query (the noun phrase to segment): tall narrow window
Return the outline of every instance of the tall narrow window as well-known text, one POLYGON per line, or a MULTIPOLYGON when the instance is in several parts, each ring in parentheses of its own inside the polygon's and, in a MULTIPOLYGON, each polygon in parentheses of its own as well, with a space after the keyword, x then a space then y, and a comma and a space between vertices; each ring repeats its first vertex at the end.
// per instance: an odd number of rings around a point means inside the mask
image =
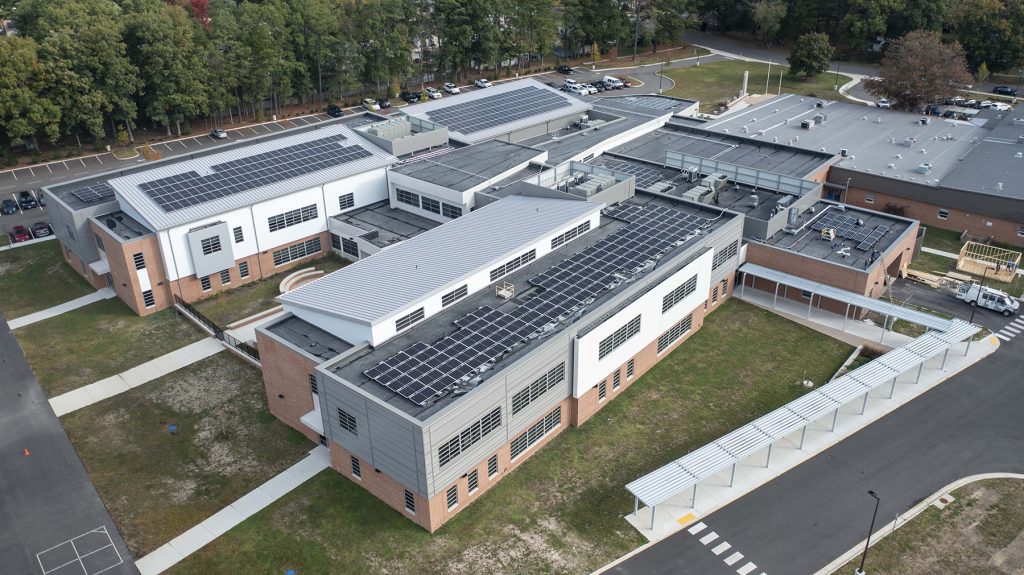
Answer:
POLYGON ((248 262, 242 262, 239 264, 240 278, 246 278, 250 276, 248 262))
POLYGON ((471 494, 476 491, 479 487, 479 478, 477 470, 473 470, 468 477, 468 490, 471 494))
POLYGON ((626 374, 627 380, 633 378, 635 371, 635 359, 630 359, 627 363, 626 374))
POLYGON ((223 270, 220 272, 221 284, 223 285, 227 285, 231 283, 230 270, 223 270))
POLYGON ((315 374, 310 373, 309 378, 310 388, 313 395, 318 395, 318 383, 315 374))
POLYGON ((613 389, 618 389, 621 385, 621 370, 617 370, 613 373, 612 384, 613 389))
POLYGON ((605 401, 607 394, 607 388, 606 381, 602 380, 599 384, 598 389, 598 393, 599 401, 605 401))
POLYGON ((145 308, 150 308, 155 306, 155 301, 154 296, 152 290, 147 290, 142 292, 142 294, 145 308))
POLYGON ((458 497, 457 486, 451 486, 447 491, 446 496, 447 506, 448 510, 452 510, 454 508, 458 505, 458 497))
POLYGON ((414 515, 416 511, 415 497, 413 493, 408 490, 404 490, 405 510, 414 515))
POLYGON ((493 455, 488 461, 488 477, 491 478, 495 476, 498 472, 498 460, 497 455, 493 455))
POLYGON ((208 291, 212 289, 211 281, 209 276, 204 276, 200 279, 202 291, 208 291))
POLYGON ((233 228, 233 237, 235 243, 240 243, 244 241, 244 237, 243 228, 240 226, 233 228))
POLYGON ((350 458, 352 474, 355 478, 361 478, 361 468, 359 459, 355 456, 351 456, 350 458))

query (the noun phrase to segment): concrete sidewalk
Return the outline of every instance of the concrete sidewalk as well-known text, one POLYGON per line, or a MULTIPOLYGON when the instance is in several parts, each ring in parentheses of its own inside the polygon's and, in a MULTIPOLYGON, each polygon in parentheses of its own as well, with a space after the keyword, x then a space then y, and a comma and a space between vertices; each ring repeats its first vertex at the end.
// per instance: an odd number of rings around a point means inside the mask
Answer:
POLYGON ((323 446, 317 446, 302 460, 204 521, 139 560, 135 563, 142 575, 155 575, 163 572, 197 551, 249 517, 260 511, 330 466, 329 450, 323 446))
POLYGON ((48 401, 58 417, 124 392, 209 357, 225 349, 220 341, 212 337, 208 337, 118 374, 55 397, 48 401))
MULTIPOLYGON (((659 506, 651 528, 652 512, 647 506, 625 519, 650 541, 658 541, 694 523, 806 461, 912 400, 938 384, 997 350, 1000 342, 993 335, 979 341, 959 344, 953 347, 946 358, 939 356, 926 362, 918 377, 918 369, 913 369, 897 378, 890 395, 889 385, 870 392, 862 414, 860 401, 852 401, 839 410, 834 430, 831 429, 831 419, 827 417, 808 425, 802 449, 799 445, 799 432, 776 443, 767 467, 765 452, 759 452, 741 462, 736 469, 735 481, 730 488, 730 468, 697 485, 695 505, 690 502, 694 492, 688 489, 659 506)), ((807 318, 807 305, 781 298, 776 307, 772 309, 773 293, 746 288, 742 297, 736 291, 736 297, 772 311, 793 321, 854 345, 868 344, 894 347, 906 344, 913 338, 861 321, 847 321, 845 332, 843 316, 816 309, 807 318)), ((814 382, 820 386, 826 382, 814 382)))
POLYGON ((99 290, 91 294, 74 299, 59 305, 8 321, 9 328, 12 330, 63 314, 96 302, 116 297, 116 293, 112 288, 108 287, 99 290))

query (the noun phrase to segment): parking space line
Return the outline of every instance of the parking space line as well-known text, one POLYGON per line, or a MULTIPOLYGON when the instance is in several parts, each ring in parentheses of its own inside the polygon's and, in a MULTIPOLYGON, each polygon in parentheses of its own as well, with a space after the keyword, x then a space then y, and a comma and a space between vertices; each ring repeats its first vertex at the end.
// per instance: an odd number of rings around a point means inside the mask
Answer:
POLYGON ((30 167, 28 168, 32 176, 35 177, 34 170, 33 171, 32 167, 30 167))
MULTIPOLYGON (((101 164, 103 164, 102 159, 101 161, 100 156, 94 156, 95 159, 101 164)), ((82 161, 84 167, 85 165, 84 160, 83 162, 82 161)))
MULTIPOLYGON (((264 124, 261 124, 261 126, 265 128, 269 134, 270 133, 274 131, 272 130, 264 124)), ((280 125, 280 123, 277 124, 280 125)))
POLYGON ((52 174, 53 173, 51 167, 50 169, 50 164, 45 164, 50 174, 52 174))
POLYGON ((183 148, 188 149, 188 145, 183 142, 185 141, 181 140, 177 140, 177 142, 181 144, 183 148))
POLYGON ((203 145, 204 144, 197 139, 198 138, 192 137, 194 138, 190 138, 198 144, 201 145, 203 145))

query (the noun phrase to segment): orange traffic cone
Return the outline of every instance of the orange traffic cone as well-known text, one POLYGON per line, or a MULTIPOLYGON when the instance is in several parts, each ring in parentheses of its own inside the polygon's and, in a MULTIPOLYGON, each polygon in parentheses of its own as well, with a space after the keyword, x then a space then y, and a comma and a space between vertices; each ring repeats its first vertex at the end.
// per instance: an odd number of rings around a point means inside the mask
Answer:
POLYGON ((25 456, 29 456, 30 454, 30 452, 26 447, 23 451, 23 455, 25 456))

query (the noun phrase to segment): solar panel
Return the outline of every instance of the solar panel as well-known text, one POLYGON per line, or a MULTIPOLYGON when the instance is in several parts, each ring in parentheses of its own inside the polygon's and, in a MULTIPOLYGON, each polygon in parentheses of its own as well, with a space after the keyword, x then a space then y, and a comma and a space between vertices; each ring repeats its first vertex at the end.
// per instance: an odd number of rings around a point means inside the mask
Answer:
POLYGON ((72 191, 71 194, 84 203, 94 203, 114 196, 116 192, 105 182, 101 182, 87 187, 72 191))
POLYGON ((708 220, 663 206, 648 204, 619 206, 606 210, 606 215, 625 221, 626 225, 589 247, 558 263, 528 281, 542 289, 537 294, 507 312, 482 306, 455 320, 456 331, 430 344, 417 342, 364 372, 367 376, 416 404, 421 406, 446 393, 455 386, 468 381, 549 324, 560 321, 576 313, 602 292, 612 288, 652 260, 657 259, 707 224, 708 220))
POLYGON ((371 156, 371 152, 356 144, 344 146, 345 135, 336 135, 210 166, 211 173, 204 175, 192 171, 138 184, 140 188, 164 210, 170 212, 340 165, 371 156))
POLYGON ((837 236, 857 243, 857 248, 866 251, 871 250, 877 241, 883 237, 891 229, 884 225, 878 225, 873 229, 869 229, 858 223, 858 218, 845 214, 828 211, 812 224, 811 229, 817 231, 827 228, 831 228, 835 230, 837 236))
POLYGON ((426 112, 431 121, 444 125, 451 130, 464 134, 471 134, 533 116, 568 107, 573 105, 567 97, 533 86, 528 86, 506 92, 485 97, 455 106, 450 106, 426 112))

